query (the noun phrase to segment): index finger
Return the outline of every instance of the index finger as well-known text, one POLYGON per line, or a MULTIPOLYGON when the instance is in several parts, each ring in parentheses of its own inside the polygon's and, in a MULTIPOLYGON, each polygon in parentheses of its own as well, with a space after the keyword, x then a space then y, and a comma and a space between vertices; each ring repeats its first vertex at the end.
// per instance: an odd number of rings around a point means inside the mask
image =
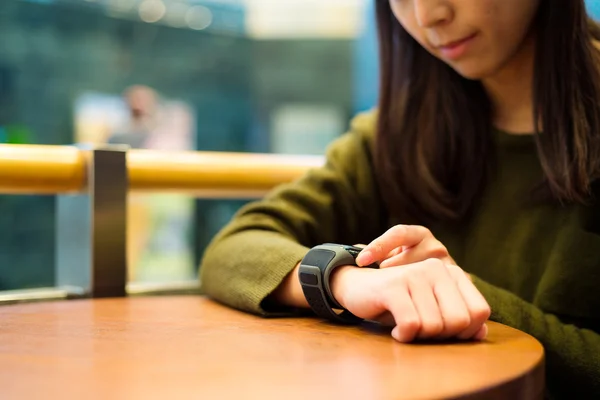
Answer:
POLYGON ((387 230, 383 235, 373 241, 363 249, 356 259, 357 264, 361 266, 369 265, 375 262, 381 261, 394 249, 400 246, 412 247, 418 244, 431 235, 430 231, 426 228, 422 226, 412 225, 397 225, 387 230))

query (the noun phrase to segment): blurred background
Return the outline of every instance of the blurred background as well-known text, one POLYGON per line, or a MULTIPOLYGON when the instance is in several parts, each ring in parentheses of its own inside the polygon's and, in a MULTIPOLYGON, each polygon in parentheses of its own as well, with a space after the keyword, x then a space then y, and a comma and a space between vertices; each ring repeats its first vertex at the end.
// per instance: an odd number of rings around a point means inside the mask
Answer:
MULTIPOLYGON (((345 131, 352 115, 375 106, 377 94, 377 53, 372 0, 0 0, 0 143, 48 144, 125 143, 135 148, 311 154, 322 154, 327 144, 345 131)), ((129 244, 130 280, 138 282, 163 282, 196 279, 199 258, 210 239, 247 200, 203 200, 171 195, 136 195, 130 197, 129 244)), ((55 198, 51 196, 0 196, 0 290, 48 287, 55 285, 55 198)), ((600 16, 600 1, 587 1, 594 16, 600 16)))
MULTIPOLYGON (((373 106, 376 93, 376 54, 371 1, 359 0, 1 0, 0 5, 0 143, 53 144, 125 143, 137 148, 250 152, 321 154, 328 143, 345 130, 353 114, 373 106)), ((130 281, 160 282, 196 279, 198 260, 209 240, 247 200, 201 200, 175 195, 130 195, 129 245, 130 281)), ((55 284, 55 198, 51 196, 0 196, 0 290, 49 287, 55 284)))

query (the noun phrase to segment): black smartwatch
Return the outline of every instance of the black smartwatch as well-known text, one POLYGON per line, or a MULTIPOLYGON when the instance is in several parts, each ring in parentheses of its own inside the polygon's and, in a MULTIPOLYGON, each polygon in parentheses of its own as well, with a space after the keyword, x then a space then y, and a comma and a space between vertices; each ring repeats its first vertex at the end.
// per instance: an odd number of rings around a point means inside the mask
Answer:
MULTIPOLYGON (((314 312, 320 317, 331 320, 338 323, 348 324, 359 323, 362 319, 342 307, 334 298, 330 285, 330 278, 332 273, 337 267, 351 265, 356 265, 355 259, 362 249, 358 247, 346 245, 330 243, 326 243, 312 248, 305 256, 302 260, 299 267, 299 280, 304 294, 308 303, 314 312), (335 309, 342 310, 339 314, 335 309)), ((378 268, 377 263, 369 266, 371 268, 378 268)))

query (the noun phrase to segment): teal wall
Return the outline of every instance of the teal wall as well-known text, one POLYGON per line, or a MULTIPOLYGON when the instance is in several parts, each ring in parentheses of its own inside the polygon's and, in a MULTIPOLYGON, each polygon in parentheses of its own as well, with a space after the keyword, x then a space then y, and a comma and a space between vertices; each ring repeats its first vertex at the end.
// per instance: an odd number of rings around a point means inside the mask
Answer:
POLYGON ((588 8, 589 11, 595 19, 600 19, 600 1, 598 0, 588 0, 586 1, 588 8))

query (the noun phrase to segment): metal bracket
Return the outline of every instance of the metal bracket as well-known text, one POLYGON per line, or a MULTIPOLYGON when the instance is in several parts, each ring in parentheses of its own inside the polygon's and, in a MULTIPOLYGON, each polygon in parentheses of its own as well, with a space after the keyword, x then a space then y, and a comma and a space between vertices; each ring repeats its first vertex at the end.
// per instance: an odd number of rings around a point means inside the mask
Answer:
POLYGON ((89 297, 121 297, 126 295, 127 267, 126 263, 127 199, 128 184, 127 161, 127 146, 116 145, 87 149, 87 190, 81 194, 57 196, 56 209, 56 286, 64 288, 72 288, 74 292, 82 292, 89 297))

